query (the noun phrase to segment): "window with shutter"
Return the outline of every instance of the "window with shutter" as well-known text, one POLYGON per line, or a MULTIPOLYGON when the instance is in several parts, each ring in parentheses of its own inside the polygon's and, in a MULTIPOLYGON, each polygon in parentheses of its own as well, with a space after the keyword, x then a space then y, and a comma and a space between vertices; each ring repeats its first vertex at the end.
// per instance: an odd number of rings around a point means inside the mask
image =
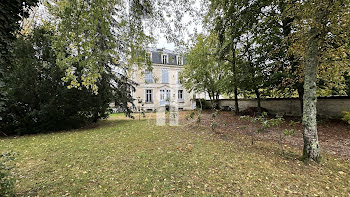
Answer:
POLYGON ((162 83, 169 83, 169 79, 168 70, 164 69, 162 71, 162 83))
POLYGON ((145 76, 144 74, 145 78, 145 82, 148 83, 153 83, 153 73, 150 71, 145 71, 145 76))

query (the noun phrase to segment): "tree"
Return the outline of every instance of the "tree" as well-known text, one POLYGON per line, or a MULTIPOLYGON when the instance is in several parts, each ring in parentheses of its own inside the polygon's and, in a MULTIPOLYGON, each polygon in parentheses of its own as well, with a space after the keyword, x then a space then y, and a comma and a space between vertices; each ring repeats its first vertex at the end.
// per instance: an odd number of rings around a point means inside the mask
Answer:
MULTIPOLYGON (((249 91, 253 91, 257 97, 259 112, 260 110, 260 89, 266 86, 264 77, 266 73, 264 69, 267 68, 268 57, 266 47, 264 51, 262 48, 266 46, 267 42, 263 38, 267 35, 263 33, 268 23, 271 27, 272 23, 265 22, 266 15, 268 16, 272 13, 271 4, 272 1, 246 1, 242 0, 234 1, 225 1, 211 0, 210 7, 205 20, 206 24, 218 35, 219 45, 218 53, 220 58, 231 63, 231 70, 232 74, 231 79, 232 83, 231 84, 232 88, 226 88, 227 93, 233 92, 235 99, 236 114, 239 114, 238 99, 238 89, 245 89, 249 91)), ((273 33, 270 32, 270 37, 273 37, 273 33)))
POLYGON ((240 84, 241 89, 255 92, 259 104, 259 94, 268 88, 277 89, 277 83, 281 82, 283 89, 297 90, 299 98, 303 98, 303 113, 304 135, 304 158, 318 161, 320 157, 317 133, 316 113, 317 91, 321 94, 327 94, 336 93, 345 94, 347 77, 349 72, 349 24, 350 20, 349 7, 349 0, 310 0, 306 1, 298 0, 277 1, 273 0, 263 1, 223 1, 211 0, 207 22, 211 24, 218 33, 222 49, 232 48, 238 50, 238 56, 243 60, 239 70, 246 81, 240 84), (238 28, 231 28, 229 24, 238 24, 238 28), (235 35, 232 40, 226 35, 235 35), (228 46, 239 46, 238 48, 228 46), (237 29, 241 31, 231 31, 237 29), (234 23, 228 22, 232 20, 234 23))
POLYGON ((217 104, 217 100, 219 96, 224 90, 225 77, 227 72, 227 64, 223 63, 222 61, 218 61, 216 54, 216 50, 217 42, 215 35, 204 36, 202 34, 197 37, 197 42, 187 55, 186 58, 186 62, 182 76, 182 81, 184 86, 187 90, 196 92, 197 93, 208 93, 213 106, 217 104))
POLYGON ((261 104, 261 98, 264 90, 272 85, 271 80, 274 72, 271 53, 274 49, 274 45, 277 39, 275 32, 274 23, 270 18, 274 13, 274 9, 271 1, 257 2, 248 2, 242 16, 242 24, 244 24, 246 28, 241 33, 241 42, 240 44, 242 47, 239 55, 242 60, 241 73, 240 77, 242 81, 240 84, 242 89, 255 94, 257 102, 258 115, 262 113, 261 104))
MULTIPOLYGON (((53 131, 65 129, 78 128, 87 124, 108 116, 109 112, 109 104, 116 100, 117 106, 124 110, 125 114, 130 114, 131 111, 129 107, 132 103, 131 91, 133 87, 130 81, 125 77, 120 74, 113 72, 112 65, 104 62, 100 62, 101 67, 103 67, 104 71, 96 83, 98 90, 97 94, 90 89, 85 88, 77 89, 76 88, 68 89, 70 83, 61 81, 65 74, 56 63, 56 56, 52 49, 54 38, 54 34, 50 25, 45 25, 33 30, 33 34, 29 34, 28 37, 19 37, 16 41, 13 50, 13 57, 11 60, 11 72, 7 73, 5 78, 7 93, 5 104, 5 109, 0 115, 5 118, 0 123, 0 130, 8 134, 20 134, 53 131)), ((102 43, 106 40, 100 38, 96 44, 102 48, 107 47, 102 43)), ((80 77, 83 72, 77 68, 76 75, 80 77)))
POLYGON ((242 14, 241 9, 246 5, 244 1, 223 1, 211 0, 210 7, 204 21, 208 27, 213 27, 208 31, 212 31, 216 33, 218 41, 218 54, 219 60, 229 62, 231 63, 230 77, 227 77, 229 83, 224 92, 228 94, 234 93, 235 103, 235 113, 239 115, 238 95, 239 79, 238 75, 239 73, 237 51, 238 53, 238 47, 242 34, 245 30, 245 26, 243 25, 242 14))
MULTIPOLYGON (((0 111, 5 109, 3 105, 5 100, 6 93, 4 87, 5 85, 3 79, 5 75, 8 71, 8 67, 9 61, 11 54, 11 44, 15 39, 17 30, 19 30, 21 17, 27 17, 31 6, 34 6, 39 0, 4 0, 0 2, 0 111)), ((3 119, 0 115, 0 121, 3 119)))
POLYGON ((333 67, 348 63, 348 53, 349 49, 347 44, 342 44, 349 42, 348 38, 349 34, 349 2, 346 0, 334 0, 330 1, 326 0, 319 1, 311 0, 308 1, 298 1, 293 6, 293 11, 298 19, 296 24, 299 30, 298 33, 299 39, 306 43, 305 53, 304 57, 305 61, 304 102, 303 113, 303 120, 304 130, 303 134, 304 142, 303 158, 310 160, 319 161, 321 156, 320 151, 317 132, 317 124, 316 117, 317 113, 316 108, 317 98, 316 94, 317 86, 317 69, 326 65, 333 67))
MULTIPOLYGON (((4 61, 7 58, 9 50, 9 44, 15 39, 16 35, 16 31, 19 30, 20 26, 20 21, 22 17, 27 17, 31 6, 33 6, 39 1, 37 0, 4 0, 0 2, 0 61, 4 61)), ((0 62, 1 64, 5 62, 0 62)))
POLYGON ((112 58, 114 62, 126 62, 132 60, 123 58, 128 56, 135 57, 136 51, 147 41, 148 37, 144 34, 142 25, 141 16, 148 14, 148 1, 139 1, 135 0, 127 2, 114 0, 110 1, 106 0, 80 1, 76 0, 65 0, 55 2, 55 4, 46 4, 53 18, 52 23, 55 23, 55 37, 54 48, 57 58, 57 62, 60 67, 65 70, 66 76, 62 79, 66 82, 71 81, 70 87, 78 88, 85 87, 90 88, 96 92, 97 90, 96 82, 104 71, 98 62, 106 62, 106 55, 112 58), (105 38, 105 48, 99 47, 96 43, 101 36, 105 38), (82 68, 81 83, 76 75, 75 70, 82 68))

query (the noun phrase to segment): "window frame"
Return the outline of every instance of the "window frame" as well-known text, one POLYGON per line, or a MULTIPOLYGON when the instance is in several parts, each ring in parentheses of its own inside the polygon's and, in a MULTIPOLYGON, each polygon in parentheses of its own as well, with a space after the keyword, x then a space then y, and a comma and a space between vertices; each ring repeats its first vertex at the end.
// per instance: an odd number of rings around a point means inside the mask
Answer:
POLYGON ((144 73, 144 82, 148 84, 150 84, 154 83, 154 81, 153 72, 148 70, 145 70, 144 73), (149 75, 151 77, 150 80, 151 81, 147 81, 149 80, 149 75))
POLYGON ((185 90, 182 89, 178 90, 178 96, 177 97, 179 102, 184 102, 184 91, 185 90), (181 99, 180 96, 180 94, 181 95, 181 99), (181 94, 180 93, 181 91, 181 94))
POLYGON ((169 69, 163 69, 162 68, 161 73, 162 84, 169 84, 169 69), (167 82, 164 81, 164 79, 163 75, 166 70, 167 75, 166 80, 167 78, 167 82))
POLYGON ((162 54, 161 56, 161 60, 162 64, 168 64, 169 60, 168 62, 168 54, 162 54), (165 63, 164 63, 163 59, 164 61, 164 56, 165 58, 165 63))
POLYGON ((175 56, 177 57, 177 63, 176 61, 177 65, 183 65, 183 57, 179 55, 175 56))
POLYGON ((153 89, 145 89, 145 103, 153 103, 153 99, 154 101, 153 96, 153 89), (150 100, 148 100, 149 97, 150 100))

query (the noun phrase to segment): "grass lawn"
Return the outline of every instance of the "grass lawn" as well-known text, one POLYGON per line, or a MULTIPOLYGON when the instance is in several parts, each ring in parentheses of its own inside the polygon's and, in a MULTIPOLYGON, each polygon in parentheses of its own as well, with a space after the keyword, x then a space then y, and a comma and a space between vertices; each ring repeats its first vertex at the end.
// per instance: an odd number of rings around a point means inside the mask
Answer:
POLYGON ((325 155, 321 164, 305 164, 296 159, 301 153, 292 148, 287 148, 288 156, 281 156, 278 144, 260 141, 251 146, 249 137, 238 135, 232 139, 225 139, 211 132, 207 127, 201 126, 158 127, 154 125, 154 120, 129 120, 120 115, 114 115, 108 120, 101 121, 95 128, 84 129, 66 132, 0 139, 0 152, 11 150, 16 151, 15 169, 17 181, 16 186, 16 192, 21 196, 107 196, 194 196, 203 195, 230 196, 234 195, 257 196, 349 196, 350 192, 350 162, 345 160, 325 155))

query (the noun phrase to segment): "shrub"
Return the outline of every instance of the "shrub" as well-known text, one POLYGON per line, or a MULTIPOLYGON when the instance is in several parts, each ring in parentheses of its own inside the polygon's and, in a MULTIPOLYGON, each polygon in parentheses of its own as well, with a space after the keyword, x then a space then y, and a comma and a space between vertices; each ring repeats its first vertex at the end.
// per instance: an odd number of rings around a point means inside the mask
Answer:
POLYGON ((345 111, 343 112, 343 116, 342 120, 346 121, 349 125, 350 123, 350 111, 345 111))
POLYGON ((204 99, 198 99, 196 102, 196 104, 197 108, 206 109, 212 109, 212 107, 210 103, 211 102, 209 102, 204 99))
MULTIPOLYGON (((259 126, 257 130, 251 132, 251 143, 253 146, 255 138, 254 140, 255 133, 261 133, 268 132, 270 128, 274 127, 278 128, 280 125, 284 120, 282 117, 278 116, 275 117, 277 118, 268 118, 266 112, 263 112, 261 116, 255 117, 246 116, 242 116, 239 118, 248 121, 252 123, 259 123, 259 126)), ((284 131, 280 130, 279 134, 279 143, 281 147, 281 151, 283 155, 284 154, 283 143, 283 141, 286 136, 290 136, 294 134, 296 130, 292 129, 285 129, 284 131)))
POLYGON ((14 184, 15 182, 13 177, 10 171, 12 168, 10 164, 10 163, 14 158, 14 153, 12 152, 8 152, 0 155, 0 196, 14 196, 14 184))

